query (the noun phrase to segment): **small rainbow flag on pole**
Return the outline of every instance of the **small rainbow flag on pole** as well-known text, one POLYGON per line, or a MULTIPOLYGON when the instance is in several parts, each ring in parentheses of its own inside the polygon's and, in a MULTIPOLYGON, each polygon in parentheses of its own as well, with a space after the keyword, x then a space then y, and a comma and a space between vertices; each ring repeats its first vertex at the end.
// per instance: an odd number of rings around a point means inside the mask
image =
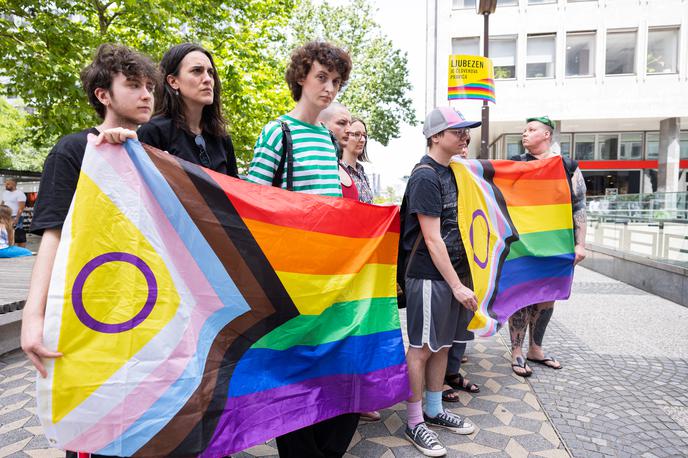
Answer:
POLYGON ((468 328, 482 336, 492 335, 516 311, 531 304, 569 298, 573 276, 574 244, 570 185, 562 158, 558 157, 528 162, 493 160, 461 160, 450 164, 459 186, 458 216, 460 228, 480 306, 468 328))
POLYGON ((492 63, 490 59, 481 56, 461 55, 449 55, 448 80, 448 100, 467 99, 471 99, 486 100, 495 103, 496 101, 495 95, 494 72, 492 63))
POLYGON ((38 411, 47 437, 55 448, 121 456, 225 456, 291 431, 345 413, 368 411, 388 407, 410 396, 396 300, 396 258, 399 234, 399 208, 369 205, 346 199, 299 194, 252 184, 207 170, 136 142, 95 147, 90 136, 76 192, 66 220, 53 271, 46 310, 44 342, 65 355, 47 363, 48 377, 37 379, 38 411))

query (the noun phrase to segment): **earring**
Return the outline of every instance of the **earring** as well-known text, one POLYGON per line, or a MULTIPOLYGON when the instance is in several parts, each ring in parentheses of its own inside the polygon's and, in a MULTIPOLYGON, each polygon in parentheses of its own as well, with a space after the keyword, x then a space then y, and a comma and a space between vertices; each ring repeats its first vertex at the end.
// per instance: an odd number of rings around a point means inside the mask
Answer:
POLYGON ((179 91, 178 89, 174 89, 174 92, 175 96, 179 96, 179 91))

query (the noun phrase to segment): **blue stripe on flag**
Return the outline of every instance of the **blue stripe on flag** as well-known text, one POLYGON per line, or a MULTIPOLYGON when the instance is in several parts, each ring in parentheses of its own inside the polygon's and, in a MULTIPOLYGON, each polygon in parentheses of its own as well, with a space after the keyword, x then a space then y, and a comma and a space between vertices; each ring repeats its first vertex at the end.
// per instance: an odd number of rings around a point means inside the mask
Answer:
POLYGON ((404 353, 399 351, 399 346, 403 345, 401 333, 398 329, 361 336, 350 336, 341 340, 313 346, 295 346, 283 351, 263 348, 252 348, 246 352, 238 363, 233 375, 229 393, 232 398, 300 382, 308 379, 341 374, 362 374, 403 363, 405 359, 404 353), (372 348, 378 348, 376 352, 368 351, 372 348), (267 377, 274 374, 280 378, 267 377), (245 381, 239 385, 234 381, 245 381))

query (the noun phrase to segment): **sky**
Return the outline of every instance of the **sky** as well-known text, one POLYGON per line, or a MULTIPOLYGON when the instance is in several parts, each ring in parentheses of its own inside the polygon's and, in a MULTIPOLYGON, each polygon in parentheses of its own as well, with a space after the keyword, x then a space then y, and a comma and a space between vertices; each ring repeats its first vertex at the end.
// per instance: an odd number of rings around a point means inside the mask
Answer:
MULTIPOLYGON (((425 0, 369 0, 377 8, 376 19, 385 34, 393 43, 394 47, 407 53, 410 82, 413 87, 411 95, 416 111, 416 118, 420 121, 424 120, 425 74, 425 64, 426 44, 425 39, 426 17, 425 0)), ((408 174, 425 152, 425 140, 422 134, 422 127, 420 123, 415 126, 402 125, 400 138, 391 140, 386 147, 372 140, 368 146, 368 152, 372 163, 364 165, 368 174, 377 173, 381 174, 381 189, 391 186, 402 192, 405 185, 401 179, 408 174)))

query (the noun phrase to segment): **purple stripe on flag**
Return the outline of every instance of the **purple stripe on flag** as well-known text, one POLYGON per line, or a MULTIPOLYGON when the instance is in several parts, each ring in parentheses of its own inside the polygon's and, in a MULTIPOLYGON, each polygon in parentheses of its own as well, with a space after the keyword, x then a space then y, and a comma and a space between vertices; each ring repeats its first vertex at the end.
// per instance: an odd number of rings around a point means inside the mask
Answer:
POLYGON ((495 300, 490 309, 493 314, 495 314, 500 323, 505 323, 509 316, 510 316, 518 310, 526 306, 542 302, 557 300, 569 299, 573 277, 568 275, 567 277, 554 277, 537 279, 521 283, 499 292, 495 300))
POLYGON ((229 455, 281 435, 342 414, 384 409, 410 397, 406 363, 363 374, 344 374, 311 379, 298 383, 239 397, 229 398, 209 445, 200 456, 205 457, 229 455))

